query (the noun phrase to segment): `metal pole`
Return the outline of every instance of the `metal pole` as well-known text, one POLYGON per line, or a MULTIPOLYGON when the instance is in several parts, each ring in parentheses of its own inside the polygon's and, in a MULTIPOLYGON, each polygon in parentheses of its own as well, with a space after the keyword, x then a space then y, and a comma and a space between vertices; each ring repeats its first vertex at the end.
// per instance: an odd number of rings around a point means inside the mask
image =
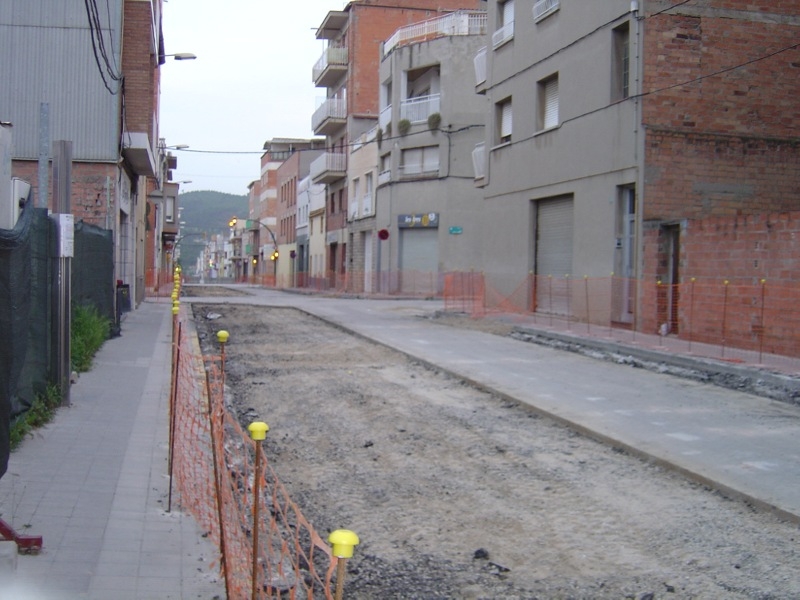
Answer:
POLYGON ((255 443, 255 457, 253 493, 253 520, 252 529, 253 533, 252 558, 252 600, 257 600, 258 596, 258 563, 259 511, 261 490, 260 486, 261 482, 261 443, 266 437, 269 426, 263 422, 253 422, 248 427, 251 437, 255 443))
POLYGON ((56 382, 60 389, 62 406, 70 406, 70 375, 71 365, 70 361, 71 303, 71 258, 73 254, 74 224, 70 206, 71 188, 72 143, 68 141, 56 141, 53 150, 53 193, 54 214, 58 227, 58 240, 57 265, 54 286, 54 329, 54 359, 56 382))
POLYGON ((49 115, 49 103, 40 103, 39 131, 38 179, 38 192, 36 204, 37 208, 48 208, 49 181, 50 136, 49 115))

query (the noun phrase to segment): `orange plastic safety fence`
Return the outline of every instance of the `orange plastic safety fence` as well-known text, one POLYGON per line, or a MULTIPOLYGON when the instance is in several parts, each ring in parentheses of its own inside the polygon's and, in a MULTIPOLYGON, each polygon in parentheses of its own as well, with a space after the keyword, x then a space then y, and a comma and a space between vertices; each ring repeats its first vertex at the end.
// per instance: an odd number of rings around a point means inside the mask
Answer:
POLYGON ((800 362, 800 305, 796 302, 800 286, 747 281, 697 281, 693 279, 675 285, 617 277, 586 277, 531 275, 521 281, 505 281, 482 274, 483 273, 448 273, 444 279, 444 310, 464 312, 476 317, 500 313, 520 315, 534 324, 575 333, 612 337, 619 341, 640 341, 645 336, 654 336, 658 345, 666 350, 689 352, 727 360, 796 369, 800 362))
POLYGON ((224 406, 224 372, 221 355, 204 359, 190 336, 183 336, 178 345, 178 381, 174 412, 172 467, 181 502, 210 533, 220 549, 221 565, 229 598, 251 598, 253 589, 253 532, 258 529, 258 545, 256 549, 255 589, 257 598, 332 598, 331 583, 337 563, 329 547, 303 515, 267 461, 263 447, 260 451, 261 472, 255 473, 256 444, 224 406), (257 478, 259 485, 258 522, 254 524, 254 489, 257 478))

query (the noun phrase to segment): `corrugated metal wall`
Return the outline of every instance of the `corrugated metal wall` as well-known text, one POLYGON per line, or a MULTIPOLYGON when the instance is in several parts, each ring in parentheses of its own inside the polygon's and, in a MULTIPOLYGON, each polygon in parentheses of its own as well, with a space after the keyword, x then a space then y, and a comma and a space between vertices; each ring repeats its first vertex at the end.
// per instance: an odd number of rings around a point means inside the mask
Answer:
MULTIPOLYGON (((40 103, 47 102, 50 106, 50 140, 69 140, 73 142, 73 156, 74 160, 116 161, 119 150, 119 118, 122 95, 110 93, 103 81, 94 55, 86 7, 83 0, 1 0, 0 5, 0 120, 13 122, 14 158, 35 160, 38 156, 40 103)), ((121 73, 122 12, 123 0, 94 0, 105 46, 111 64, 117 73, 121 73)), ((118 91, 119 83, 106 79, 112 90, 118 91)))

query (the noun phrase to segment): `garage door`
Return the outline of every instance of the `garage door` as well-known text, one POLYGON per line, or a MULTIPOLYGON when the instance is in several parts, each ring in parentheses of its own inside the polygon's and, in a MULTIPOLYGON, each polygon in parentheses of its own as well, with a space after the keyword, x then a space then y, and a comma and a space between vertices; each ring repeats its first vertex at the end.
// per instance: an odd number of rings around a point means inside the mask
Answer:
POLYGON ((401 291, 408 293, 436 293, 438 278, 438 229, 431 228, 410 229, 400 229, 400 283, 401 291))
POLYGON ((537 201, 536 261, 537 284, 536 288, 537 310, 566 315, 569 308, 569 298, 568 281, 564 275, 572 275, 573 245, 573 196, 537 201))

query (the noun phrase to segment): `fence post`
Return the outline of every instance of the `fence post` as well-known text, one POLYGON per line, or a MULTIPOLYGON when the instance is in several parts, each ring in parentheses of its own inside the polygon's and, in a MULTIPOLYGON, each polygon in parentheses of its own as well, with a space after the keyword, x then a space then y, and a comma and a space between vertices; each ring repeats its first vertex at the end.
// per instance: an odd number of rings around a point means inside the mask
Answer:
POLYGON ((588 277, 588 275, 584 275, 585 291, 586 308, 587 326, 587 334, 591 334, 590 326, 590 322, 591 314, 589 300, 588 277))
POLYGON ((549 285, 548 294, 549 307, 550 319, 550 326, 553 327, 553 316, 552 293, 552 275, 548 275, 548 281, 549 285))
POLYGON ((721 357, 724 358, 725 356, 726 338, 726 326, 727 310, 728 290, 729 280, 725 279, 723 283, 724 285, 723 310, 722 319, 721 334, 722 338, 721 357))
POLYGON ((252 422, 248 427, 251 437, 255 443, 255 459, 253 493, 253 522, 252 529, 253 533, 252 560, 252 600, 257 600, 258 596, 257 585, 258 579, 257 575, 258 555, 259 518, 261 467, 261 443, 266 437, 267 432, 269 428, 267 424, 263 422, 252 422))
POLYGON ((695 284, 696 278, 692 277, 690 280, 690 304, 689 321, 688 350, 690 353, 692 348, 693 334, 693 316, 694 298, 695 284))
MULTIPOLYGON (((177 421, 177 401, 179 385, 180 361, 180 351, 182 327, 180 321, 177 326, 177 337, 175 343, 173 366, 172 381, 169 402, 169 435, 168 468, 169 485, 168 496, 168 504, 167 513, 171 512, 173 484, 175 436, 177 421)), ((173 317, 177 317, 179 310, 179 306, 173 306, 173 317)))
POLYGON ((570 275, 565 273, 565 279, 567 291, 567 313, 566 317, 567 323, 567 330, 571 332, 571 319, 572 315, 571 310, 571 292, 570 275))
POLYGON ((349 530, 336 530, 330 534, 328 540, 332 545, 332 554, 337 557, 337 577, 335 595, 335 600, 342 600, 345 575, 346 573, 346 561, 353 556, 353 547, 359 543, 359 537, 353 532, 349 530))
POLYGON ((661 286, 663 282, 659 279, 656 283, 657 286, 656 291, 656 313, 657 317, 656 322, 658 328, 657 330, 659 338, 659 346, 663 345, 663 336, 661 332, 662 328, 658 325, 658 321, 660 321, 660 308, 662 293, 661 286))
POLYGON ((218 461, 216 431, 214 409, 215 402, 210 381, 210 367, 206 366, 205 372, 206 382, 206 390, 208 402, 209 432, 210 431, 214 481, 214 485, 220 541, 219 545, 220 549, 221 560, 220 569, 225 579, 226 597, 231 599, 231 580, 228 567, 228 559, 227 554, 224 515, 220 485, 220 473, 218 461))
POLYGON ((763 346, 765 330, 764 316, 765 312, 765 295, 766 279, 761 279, 761 294, 760 327, 761 325, 759 336, 759 363, 762 363, 763 359, 763 346))

